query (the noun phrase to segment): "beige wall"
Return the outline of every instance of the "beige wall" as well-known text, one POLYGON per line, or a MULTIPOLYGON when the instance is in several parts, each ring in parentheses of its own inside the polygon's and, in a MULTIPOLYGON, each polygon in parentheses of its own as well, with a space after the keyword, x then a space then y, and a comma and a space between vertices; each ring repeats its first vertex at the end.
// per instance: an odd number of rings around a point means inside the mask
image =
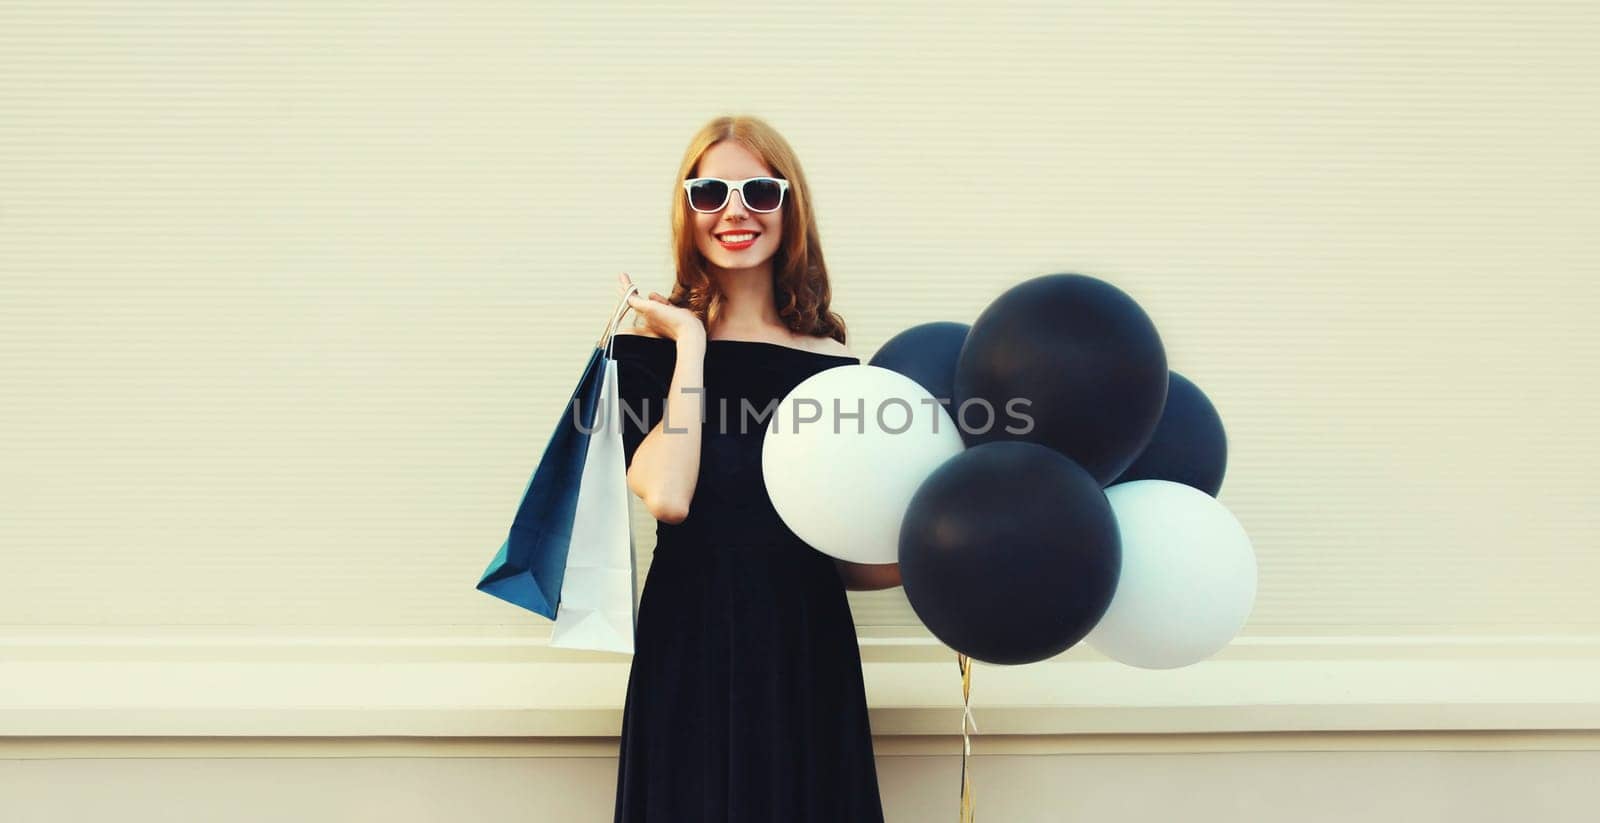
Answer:
MULTIPOLYGON (((810 5, 805 12, 726 5, 696 11, 522 4, 91 3, 0 5, 0 686, 0 735, 96 735, 383 734, 396 722, 419 736, 606 734, 615 727, 625 659, 549 653, 548 623, 473 590, 613 301, 617 270, 656 290, 668 286, 666 215, 679 151, 704 119, 730 111, 763 115, 790 138, 810 175, 838 309, 863 359, 896 331, 927 320, 971 321, 1004 288, 1034 275, 1071 270, 1106 278, 1141 302, 1161 330, 1171 365, 1207 390, 1229 428, 1230 466, 1221 497, 1250 532, 1260 559, 1260 597, 1242 638, 1216 659, 1176 673, 1136 672, 1077 648, 1044 665, 977 671, 974 698, 986 734, 1600 728, 1600 542, 1592 494, 1600 274, 1595 139, 1600 11, 1580 2, 1216 3, 810 5)), ((956 668, 895 591, 851 594, 879 734, 959 729, 956 668)), ((1403 791, 1415 767, 1443 794, 1509 798, 1472 758, 1384 760, 1341 752, 1336 762, 1260 755, 1344 799, 1329 773, 1403 791)), ((988 804, 1021 801, 1006 785, 1088 786, 1081 760, 1035 759, 980 777, 988 804)), ((902 810, 954 781, 915 758, 891 769, 902 810)), ((1189 775, 1189 762, 1106 759, 1103 773, 1189 775)), ((1505 757, 1490 762, 1558 777, 1588 760, 1505 757)), ((92 763, 6 765, 59 787, 92 763)), ((461 779, 523 787, 524 762, 461 779)), ((643 510, 635 512, 642 576, 651 546, 643 510)))

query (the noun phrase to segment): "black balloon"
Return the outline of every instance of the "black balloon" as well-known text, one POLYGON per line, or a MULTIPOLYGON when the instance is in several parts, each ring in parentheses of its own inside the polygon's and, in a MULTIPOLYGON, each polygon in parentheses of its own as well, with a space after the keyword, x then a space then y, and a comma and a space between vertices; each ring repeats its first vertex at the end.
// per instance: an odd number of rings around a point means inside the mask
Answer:
POLYGON ((1011 665, 1035 662, 1062 652, 1086 636, 1109 608, 1119 578, 1122 554, 1118 527, 1109 502, 1097 481, 1077 464, 1051 449, 1031 443, 996 442, 967 449, 942 464, 917 488, 903 521, 897 551, 903 588, 916 614, 932 633, 950 647, 981 661, 1011 665))
POLYGON ((948 407, 953 409, 953 383, 957 360, 970 328, 968 324, 945 321, 937 321, 918 325, 905 330, 888 340, 871 358, 869 365, 883 367, 912 378, 948 407))
POLYGON ((1160 479, 1187 485, 1216 497, 1223 482, 1227 459, 1226 435, 1218 412, 1204 393, 1191 381, 1176 372, 1171 372, 1164 410, 1153 436, 1141 454, 1114 482, 1119 483, 1143 479, 1160 479))
POLYGON ((1160 419, 1169 380, 1165 350, 1151 318, 1127 294, 1100 279, 1078 274, 1053 274, 1030 279, 1006 291, 991 303, 974 323, 959 357, 954 384, 956 404, 951 410, 968 446, 1003 440, 1019 440, 1051 447, 1083 466, 1103 487, 1124 471, 1144 448, 1160 419), (1031 402, 1010 405, 1018 397, 1031 402))

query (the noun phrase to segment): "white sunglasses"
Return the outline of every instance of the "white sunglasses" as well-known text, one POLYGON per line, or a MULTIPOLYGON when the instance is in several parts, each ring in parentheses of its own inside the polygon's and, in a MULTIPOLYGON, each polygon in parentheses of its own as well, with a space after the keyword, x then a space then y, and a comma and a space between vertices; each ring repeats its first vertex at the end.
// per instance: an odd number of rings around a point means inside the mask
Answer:
POLYGON ((699 177, 685 180, 684 185, 690 207, 697 212, 706 213, 718 212, 726 206, 734 190, 738 191, 745 206, 754 212, 769 213, 780 208, 789 184, 787 180, 769 177, 756 177, 734 181, 710 177, 699 177))

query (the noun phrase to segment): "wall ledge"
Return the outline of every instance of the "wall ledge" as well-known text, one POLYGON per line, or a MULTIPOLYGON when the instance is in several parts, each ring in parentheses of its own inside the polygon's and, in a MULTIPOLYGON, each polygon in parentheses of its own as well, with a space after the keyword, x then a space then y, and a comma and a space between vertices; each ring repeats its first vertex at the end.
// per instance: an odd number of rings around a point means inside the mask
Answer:
MULTIPOLYGON (((432 636, 267 636, 146 634, 0 634, 0 737, 375 737, 486 738, 615 737, 630 663, 626 656, 550 649, 541 639, 432 636)), ((980 735, 1159 735, 1317 732, 1600 730, 1600 637, 1454 637, 1418 636, 1242 638, 1212 659, 1183 669, 1152 671, 1121 665, 1082 647, 1030 666, 974 665, 972 704, 980 735)), ((874 733, 881 737, 960 734, 960 680, 953 652, 923 635, 863 630, 862 652, 874 733)))

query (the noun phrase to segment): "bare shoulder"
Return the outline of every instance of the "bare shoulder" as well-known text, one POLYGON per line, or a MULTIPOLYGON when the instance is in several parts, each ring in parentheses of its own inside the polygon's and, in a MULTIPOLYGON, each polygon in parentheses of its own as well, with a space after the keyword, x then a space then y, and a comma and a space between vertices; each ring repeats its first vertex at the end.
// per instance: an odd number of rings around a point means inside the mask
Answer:
POLYGON ((811 338, 812 351, 821 354, 856 357, 846 344, 830 337, 811 338))

